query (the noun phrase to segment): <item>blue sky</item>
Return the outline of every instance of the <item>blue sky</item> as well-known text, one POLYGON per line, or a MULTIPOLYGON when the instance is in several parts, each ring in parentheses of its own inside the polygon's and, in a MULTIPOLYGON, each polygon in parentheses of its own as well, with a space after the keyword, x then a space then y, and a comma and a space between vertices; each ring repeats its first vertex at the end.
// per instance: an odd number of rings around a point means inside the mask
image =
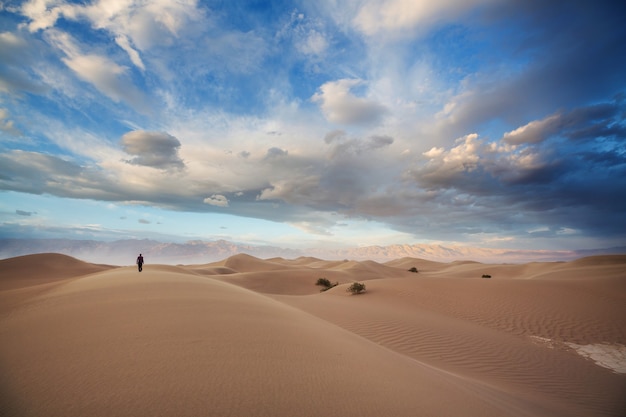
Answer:
POLYGON ((343 246, 436 243, 512 249, 591 249, 626 245, 626 12, 619 1, 374 0, 314 1, 85 0, 0 1, 0 237, 59 237, 108 240, 143 237, 171 241, 222 239, 287 247, 343 246))

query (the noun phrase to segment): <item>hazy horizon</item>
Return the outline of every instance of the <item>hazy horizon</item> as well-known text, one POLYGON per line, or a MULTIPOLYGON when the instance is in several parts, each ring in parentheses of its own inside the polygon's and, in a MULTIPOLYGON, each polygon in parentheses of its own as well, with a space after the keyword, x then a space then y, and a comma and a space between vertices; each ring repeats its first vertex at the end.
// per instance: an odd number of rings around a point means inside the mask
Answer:
POLYGON ((87 262, 120 266, 134 264, 137 254, 142 253, 146 263, 178 265, 203 264, 226 260, 233 256, 244 254, 261 259, 294 259, 311 257, 326 260, 361 261, 384 263, 406 258, 447 263, 463 261, 479 262, 487 264, 521 264, 537 262, 566 262, 597 255, 626 255, 626 247, 618 247, 578 251, 518 250, 493 249, 467 246, 451 246, 416 244, 410 245, 368 246, 345 248, 327 248, 321 247, 296 249, 274 246, 260 246, 223 240, 211 241, 196 240, 182 243, 157 241, 148 239, 107 241, 60 239, 0 239, 0 259, 5 259, 28 255, 47 253, 60 253, 87 262))

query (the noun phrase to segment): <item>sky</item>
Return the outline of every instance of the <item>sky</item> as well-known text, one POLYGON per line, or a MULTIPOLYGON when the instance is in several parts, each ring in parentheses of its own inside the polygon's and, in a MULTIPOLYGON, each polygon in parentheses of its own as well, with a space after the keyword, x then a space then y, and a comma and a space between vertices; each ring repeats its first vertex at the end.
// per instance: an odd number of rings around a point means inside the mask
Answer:
POLYGON ((626 246, 626 24, 626 5, 621 1, 457 0, 319 0, 315 1, 87 0, 0 1, 0 237, 57 238, 108 240, 146 238, 176 242, 220 239, 285 247, 356 246, 431 243, 492 248, 572 250, 626 246))

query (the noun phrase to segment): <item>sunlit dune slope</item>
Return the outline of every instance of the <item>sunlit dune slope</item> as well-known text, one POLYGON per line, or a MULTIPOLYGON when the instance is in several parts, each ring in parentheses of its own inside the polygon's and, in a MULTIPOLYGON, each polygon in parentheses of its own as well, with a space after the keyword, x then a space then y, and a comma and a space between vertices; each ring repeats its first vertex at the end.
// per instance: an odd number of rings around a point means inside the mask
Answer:
POLYGON ((509 400, 489 388, 421 364, 308 314, 262 295, 179 268, 152 265, 139 274, 134 268, 119 268, 63 283, 0 319, 3 415, 38 416, 283 416, 414 416, 417 411, 424 415, 450 416, 525 415, 525 408, 514 401, 504 408, 500 402, 509 400))
POLYGON ((408 270, 415 267, 418 271, 426 272, 435 271, 444 268, 449 265, 445 263, 437 262, 426 260, 407 257, 402 258, 386 262, 385 265, 397 268, 408 270))
POLYGON ((326 261, 314 258, 264 260, 241 254, 216 263, 186 266, 147 265, 141 274, 133 267, 111 268, 56 255, 39 255, 3 261, 3 280, 17 284, 0 289, 0 366, 2 370, 0 415, 18 416, 225 416, 423 416, 620 416, 626 405, 626 256, 592 257, 571 262, 490 265, 473 262, 440 263, 408 258, 381 264, 370 261, 326 261), (366 293, 354 296, 345 290, 354 281, 366 283, 366 293), (315 283, 322 276, 339 285, 323 293, 315 283))
POLYGON ((194 271, 208 275, 217 275, 215 267, 228 268, 218 279, 259 292, 269 294, 281 294, 302 295, 319 293, 320 287, 314 285, 319 278, 326 278, 332 283, 346 284, 359 280, 363 281, 378 279, 406 276, 411 274, 406 270, 370 261, 325 261, 314 258, 299 258, 293 261, 276 258, 264 260, 247 255, 237 255, 223 261, 202 266, 198 265, 193 267, 194 271))
MULTIPOLYGON (((344 285, 310 297, 276 296, 282 301, 302 309, 400 353, 449 371, 475 378, 514 393, 530 403, 541 404, 555 413, 606 416, 618 415, 626 404, 623 394, 626 390, 626 377, 577 354, 572 345, 595 346, 613 356, 613 365, 626 360, 626 265, 621 258, 599 257, 574 262, 519 265, 489 265, 474 263, 422 264, 421 272, 402 278, 373 280, 366 281, 367 293, 357 296, 346 294, 344 285), (482 274, 492 274, 492 279, 483 279, 482 274)), ((419 260, 404 259, 391 265, 420 265, 419 260)))
POLYGON ((98 265, 84 262, 66 255, 51 253, 47 254, 28 255, 12 258, 0 260, 0 290, 4 290, 30 286, 48 283, 52 281, 66 279, 107 270, 115 267, 106 265, 98 265))
POLYGON ((105 265, 99 265, 87 263, 65 255, 49 253, 23 256, 8 259, 0 260, 0 314, 9 312, 15 308, 25 304, 35 297, 66 281, 74 279, 93 273, 109 270, 116 267, 105 265))
POLYGON ((287 266, 283 264, 266 260, 263 260, 247 254, 239 254, 230 257, 222 261, 209 264, 212 266, 222 266, 238 272, 261 272, 277 270, 284 270, 287 266))

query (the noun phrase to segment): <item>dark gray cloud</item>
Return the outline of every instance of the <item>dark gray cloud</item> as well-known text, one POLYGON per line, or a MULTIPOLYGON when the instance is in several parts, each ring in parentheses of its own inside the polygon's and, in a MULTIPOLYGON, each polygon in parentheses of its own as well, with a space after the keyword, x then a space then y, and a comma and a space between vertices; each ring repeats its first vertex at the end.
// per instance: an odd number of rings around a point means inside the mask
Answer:
POLYGON ((26 211, 22 210, 16 210, 15 214, 22 216, 30 216, 37 213, 34 212, 26 211))
POLYGON ((569 109, 595 101, 604 100, 617 92, 616 86, 623 88, 623 75, 626 71, 626 56, 623 52, 623 46, 626 39, 626 25, 622 24, 626 11, 623 2, 611 1, 587 2, 552 1, 506 2, 488 10, 487 18, 492 25, 510 24, 506 40, 507 44, 498 46, 506 56, 528 62, 513 70, 509 68, 503 70, 497 63, 465 81, 465 89, 449 103, 451 111, 441 126, 441 133, 450 137, 457 137, 469 131, 475 131, 490 121, 501 119, 514 125, 520 125, 538 119, 559 109, 569 109), (524 27, 517 27, 518 22, 523 22, 524 27))
POLYGON ((273 147, 268 149, 265 158, 268 159, 272 159, 277 158, 284 157, 288 156, 288 151, 277 147, 273 147))
POLYGON ((510 132, 505 133, 503 140, 506 144, 517 145, 535 143, 540 143, 554 136, 559 136, 576 140, 594 140, 599 138, 610 139, 624 137, 626 132, 626 126, 622 123, 624 118, 621 114, 625 109, 617 102, 612 102, 579 107, 567 112, 560 112, 549 116, 541 120, 533 121, 510 132))
MULTIPOLYGON (((152 190, 139 187, 134 187, 117 180, 117 177, 109 175, 102 169, 92 164, 79 164, 75 161, 41 153, 16 150, 0 154, 0 165, 2 169, 0 173, 0 189, 35 194, 42 194, 46 193, 61 197, 80 198, 109 201, 148 201, 152 199, 151 195, 152 190)), ((163 180, 155 177, 155 182, 163 180)), ((164 191, 164 196, 167 197, 168 193, 164 191)))
POLYGON ((127 162, 132 164, 146 166, 159 169, 182 169, 186 166, 178 154, 181 144, 178 139, 164 132, 156 132, 137 130, 125 134, 121 140, 125 153, 136 156, 127 162))
POLYGON ((465 136, 448 148, 434 148, 424 154, 426 161, 418 163, 406 173, 408 178, 420 188, 430 191, 429 201, 422 200, 416 205, 425 210, 430 222, 444 221, 464 227, 472 222, 473 215, 478 229, 486 231, 494 227, 500 230, 510 229, 512 233, 523 234, 534 225, 551 225, 545 232, 555 236, 565 230, 576 230, 599 235, 624 236, 626 232, 626 220, 623 215, 626 209, 626 162, 624 105, 614 102, 581 107, 549 116, 541 120, 532 122, 504 135, 500 141, 488 141, 475 134, 465 136), (437 206, 447 209, 445 219, 426 208, 437 206), (463 211, 457 214, 449 211, 458 201, 462 202, 463 211))
POLYGON ((332 159, 345 155, 357 155, 385 148, 393 144, 394 140, 392 137, 385 135, 373 135, 363 139, 356 137, 349 137, 345 131, 341 130, 334 130, 325 135, 324 142, 330 146, 329 157, 332 159))
POLYGON ((343 130, 338 129, 327 133, 324 138, 325 143, 329 144, 338 141, 345 139, 347 137, 347 133, 343 130))
POLYGON ((6 153, 0 154, 0 164, 2 167, 2 173, 0 177, 0 183, 3 189, 38 194, 54 189, 62 189, 64 182, 72 183, 80 178, 83 173, 81 167, 71 162, 66 161, 57 157, 40 153, 17 150, 6 153))
POLYGON ((289 157, 290 162, 281 166, 285 169, 277 179, 270 181, 270 185, 259 194, 259 200, 281 201, 307 209, 346 212, 359 216, 359 206, 379 190, 387 187, 386 183, 398 176, 401 169, 391 155, 385 152, 393 143, 393 138, 382 135, 373 135, 366 138, 350 137, 345 131, 337 130, 328 133, 323 139, 328 148, 323 158, 289 157))

